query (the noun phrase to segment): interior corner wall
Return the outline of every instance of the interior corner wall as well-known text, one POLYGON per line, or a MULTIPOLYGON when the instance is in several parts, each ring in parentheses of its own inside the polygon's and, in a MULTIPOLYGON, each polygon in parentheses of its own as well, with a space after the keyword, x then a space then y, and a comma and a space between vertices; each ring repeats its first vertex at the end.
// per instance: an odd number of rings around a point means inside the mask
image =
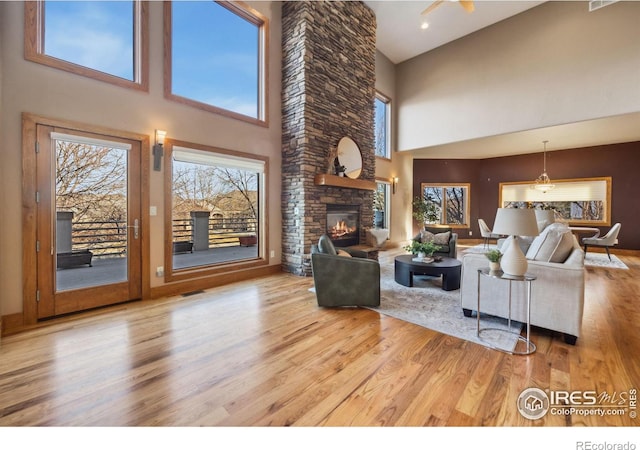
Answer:
POLYGON ((397 245, 406 240, 406 231, 407 221, 405 215, 396 213, 400 211, 405 211, 411 207, 410 197, 411 181, 411 167, 403 165, 404 155, 397 151, 397 109, 396 80, 396 67, 381 51, 376 51, 376 90, 391 100, 391 159, 376 158, 376 178, 390 180, 397 176, 398 181, 394 194, 392 191, 390 198, 390 214, 389 223, 390 233, 388 246, 397 245))
POLYGON ((397 102, 399 109, 398 147, 400 151, 412 150, 460 141, 600 118, 640 111, 640 90, 637 83, 640 78, 640 2, 621 1, 590 13, 586 1, 550 1, 397 65, 397 102))
POLYGON ((299 275, 311 275, 310 249, 326 230, 326 204, 358 205, 361 224, 365 227, 373 226, 373 191, 314 185, 315 175, 327 173, 330 150, 336 147, 342 137, 351 137, 358 145, 362 155, 362 170, 359 179, 375 181, 374 135, 375 49, 376 20, 374 12, 361 1, 290 1, 282 5, 282 193, 282 238, 283 270, 299 275))
MULTIPOLYGON (((640 185, 637 181, 637 169, 640 152, 640 141, 632 142, 547 152, 547 171, 552 179, 568 179, 602 177, 612 177, 611 225, 619 221, 622 225, 619 240, 619 248, 640 251, 640 185)), ((419 195, 420 183, 471 183, 471 216, 469 229, 461 229, 459 233, 461 238, 480 238, 478 219, 482 218, 492 228, 499 201, 499 183, 504 182, 533 181, 542 171, 543 153, 537 153, 495 158, 466 160, 460 159, 415 159, 413 163, 413 195, 419 195), (467 235, 470 229, 473 236, 467 235)), ((600 227, 602 235, 608 231, 609 226, 600 227)))

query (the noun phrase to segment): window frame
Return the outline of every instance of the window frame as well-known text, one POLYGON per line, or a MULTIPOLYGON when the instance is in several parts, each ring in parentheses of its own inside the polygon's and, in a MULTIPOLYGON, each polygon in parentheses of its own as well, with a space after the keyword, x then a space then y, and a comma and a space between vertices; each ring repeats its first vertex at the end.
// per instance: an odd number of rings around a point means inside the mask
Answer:
POLYGON ((269 81, 268 77, 269 27, 269 20, 258 11, 241 2, 215 1, 216 3, 258 27, 258 34, 259 38, 258 49, 258 117, 256 118, 175 94, 172 91, 172 1, 165 1, 163 10, 164 24, 164 95, 166 99, 170 100, 209 112, 261 126, 268 127, 268 91, 269 81))
POLYGON ((78 75, 121 87, 149 92, 149 24, 148 1, 132 0, 134 5, 133 44, 134 59, 133 64, 133 81, 48 55, 44 51, 45 25, 44 0, 25 1, 24 26, 24 59, 78 75))
POLYGON ((570 217, 562 217, 562 219, 571 225, 576 226, 584 225, 587 226, 612 226, 611 213, 612 177, 591 177, 589 178, 559 179, 553 181, 557 188, 546 194, 544 194, 531 188, 532 183, 527 181, 521 182, 503 182, 499 183, 499 208, 507 207, 507 200, 503 197, 510 197, 504 193, 507 189, 516 188, 524 194, 521 198, 513 198, 508 201, 513 203, 517 203, 522 207, 531 207, 535 208, 555 206, 559 203, 576 202, 571 196, 560 199, 553 199, 563 187, 565 189, 563 195, 571 195, 565 191, 575 189, 581 192, 585 191, 584 187, 588 185, 594 185, 593 189, 587 189, 587 192, 604 192, 603 196, 596 196, 595 194, 590 198, 583 197, 584 193, 575 197, 580 197, 582 201, 601 201, 603 204, 603 216, 601 220, 578 219, 574 219, 570 217), (604 190, 600 187, 604 183, 604 190))
POLYGON ((470 228, 471 183, 428 183, 424 182, 420 184, 420 197, 424 199, 425 188, 438 188, 443 190, 442 198, 444 203, 442 207, 442 211, 446 211, 446 200, 447 198, 444 192, 445 189, 459 187, 466 190, 466 200, 464 206, 464 224, 452 224, 444 222, 445 214, 441 214, 440 223, 424 224, 436 227, 445 227, 462 229, 463 228, 470 228))
MULTIPOLYGON (((380 159, 387 160, 391 160, 391 154, 392 156, 391 147, 391 98, 387 96, 376 90, 375 98, 374 103, 374 110, 375 108, 375 100, 381 101, 385 106, 385 127, 386 131, 385 148, 386 152, 385 156, 378 155, 375 150, 375 144, 374 147, 374 151, 375 157, 380 159)), ((374 143, 375 141, 376 130, 374 128, 374 143)), ((375 111, 374 113, 374 127, 375 125, 375 111)))
MULTIPOLYGON (((392 180, 385 179, 381 178, 376 178, 376 192, 378 191, 380 186, 384 186, 384 206, 383 213, 384 211, 383 225, 382 229, 390 229, 390 220, 391 216, 390 212, 391 210, 390 206, 391 200, 391 192, 392 180)), ((375 208, 374 210, 374 224, 373 228, 376 228, 375 217, 375 208)))
POLYGON ((165 186, 164 193, 164 209, 165 245, 164 249, 165 273, 164 278, 165 282, 189 280, 205 276, 223 274, 239 270, 265 266, 269 263, 267 255, 268 243, 268 199, 269 171, 269 158, 258 155, 183 141, 165 138, 164 150, 164 182, 165 186), (212 153, 217 156, 239 157, 264 163, 264 171, 258 183, 258 223, 257 227, 258 245, 258 258, 240 260, 175 269, 173 265, 173 231, 172 227, 173 211, 173 150, 174 146, 212 153))

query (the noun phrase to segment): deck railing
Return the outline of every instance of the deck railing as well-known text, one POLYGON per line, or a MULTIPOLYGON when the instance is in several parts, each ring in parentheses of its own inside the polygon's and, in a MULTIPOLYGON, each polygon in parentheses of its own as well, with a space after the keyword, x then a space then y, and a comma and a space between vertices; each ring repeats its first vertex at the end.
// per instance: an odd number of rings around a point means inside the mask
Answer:
MULTIPOLYGON (((115 221, 108 221, 74 222, 72 226, 72 251, 90 250, 94 257, 108 258, 126 256, 127 242, 127 225, 125 221, 115 221)), ((236 246, 240 245, 238 237, 256 234, 257 228, 256 218, 246 217, 216 218, 209 218, 208 235, 210 248, 236 246)), ((193 224, 192 219, 177 219, 172 222, 173 242, 188 241, 193 241, 193 224)))

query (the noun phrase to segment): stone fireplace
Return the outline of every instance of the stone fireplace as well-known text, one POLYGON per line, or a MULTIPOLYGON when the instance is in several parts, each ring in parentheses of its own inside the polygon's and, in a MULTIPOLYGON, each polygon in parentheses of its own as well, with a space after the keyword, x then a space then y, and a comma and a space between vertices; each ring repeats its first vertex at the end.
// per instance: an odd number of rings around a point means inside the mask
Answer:
POLYGON ((375 40, 376 28, 375 13, 360 1, 289 1, 282 4, 282 174, 283 270, 303 276, 311 276, 310 249, 324 233, 329 231, 328 217, 332 210, 348 207, 358 212, 358 223, 351 242, 365 242, 365 230, 373 225, 373 190, 375 186, 374 125, 375 75, 375 40), (334 151, 341 138, 347 136, 356 142, 362 154, 362 171, 357 180, 330 176, 330 152, 334 151))

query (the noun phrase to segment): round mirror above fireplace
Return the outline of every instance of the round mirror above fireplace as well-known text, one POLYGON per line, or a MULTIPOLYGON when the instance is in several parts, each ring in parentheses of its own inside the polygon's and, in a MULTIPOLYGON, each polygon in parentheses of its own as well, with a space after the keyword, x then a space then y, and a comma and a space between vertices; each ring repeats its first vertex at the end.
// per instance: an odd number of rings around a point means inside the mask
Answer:
POLYGON ((362 156, 359 148, 355 141, 348 137, 344 137, 338 142, 337 153, 338 163, 346 168, 345 175, 356 180, 360 175, 362 170, 362 156))

